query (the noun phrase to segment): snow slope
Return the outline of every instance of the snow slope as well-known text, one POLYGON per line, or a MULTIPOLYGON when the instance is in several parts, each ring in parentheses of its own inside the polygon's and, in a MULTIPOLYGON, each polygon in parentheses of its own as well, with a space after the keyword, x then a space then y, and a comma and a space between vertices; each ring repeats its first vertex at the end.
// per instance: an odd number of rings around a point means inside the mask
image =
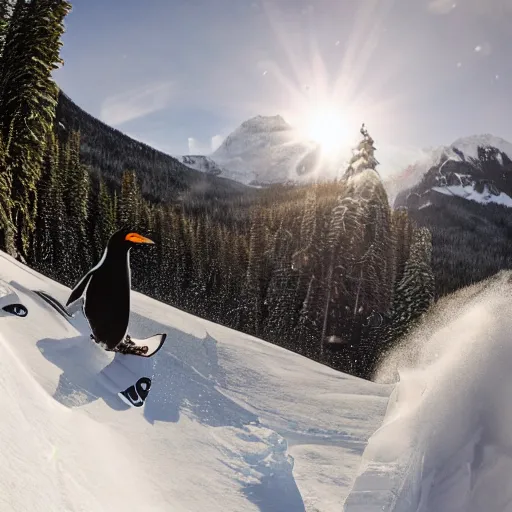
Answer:
POLYGON ((344 509, 350 512, 394 511, 400 512, 503 512, 512 510, 512 431, 510 427, 512 420, 512 305, 510 299, 512 288, 512 272, 504 272, 491 279, 463 290, 438 302, 422 324, 403 345, 393 353, 380 370, 380 382, 391 381, 398 370, 400 381, 392 394, 384 423, 371 438, 365 451, 362 469, 344 509))
POLYGON ((355 479, 367 439, 380 426, 392 387, 352 378, 270 344, 192 316, 138 294, 133 295, 131 333, 138 337, 165 331, 169 339, 154 360, 156 374, 144 410, 127 407, 98 383, 97 375, 113 358, 81 335, 29 290, 41 288, 64 302, 70 290, 52 282, 0 252, 0 279, 10 284, 30 311, 26 318, 0 317, 0 491, 0 510, 40 512, 78 511, 141 512, 261 511, 266 512, 339 511, 355 479))
POLYGON ((470 185, 463 186, 461 185, 452 185, 454 186, 436 187, 431 187, 433 191, 440 193, 444 195, 461 197, 465 199, 477 202, 481 204, 487 204, 491 203, 503 205, 508 207, 512 207, 512 198, 503 192, 501 192, 497 195, 491 194, 487 188, 484 189, 484 192, 480 193, 476 191, 474 186, 470 185))

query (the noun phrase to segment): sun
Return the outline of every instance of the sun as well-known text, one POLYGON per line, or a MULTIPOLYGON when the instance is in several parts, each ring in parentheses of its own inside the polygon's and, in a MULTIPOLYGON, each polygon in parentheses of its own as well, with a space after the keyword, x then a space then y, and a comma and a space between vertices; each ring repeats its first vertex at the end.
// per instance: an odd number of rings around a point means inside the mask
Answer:
POLYGON ((307 133, 308 137, 320 145, 323 153, 327 156, 332 156, 340 152, 348 143, 349 124, 347 119, 340 110, 335 107, 323 107, 314 110, 310 113, 307 123, 307 133))

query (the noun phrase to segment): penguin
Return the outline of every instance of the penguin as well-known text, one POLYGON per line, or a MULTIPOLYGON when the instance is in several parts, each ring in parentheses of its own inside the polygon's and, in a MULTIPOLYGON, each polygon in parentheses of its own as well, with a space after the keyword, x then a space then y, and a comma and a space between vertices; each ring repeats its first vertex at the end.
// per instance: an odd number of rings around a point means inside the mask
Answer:
POLYGON ((120 229, 110 237, 100 262, 85 274, 74 287, 65 306, 68 306, 84 295, 83 310, 92 332, 91 338, 107 350, 112 351, 124 340, 127 334, 130 310, 131 272, 130 268, 129 255, 131 248, 139 244, 154 244, 153 241, 129 229, 120 229))

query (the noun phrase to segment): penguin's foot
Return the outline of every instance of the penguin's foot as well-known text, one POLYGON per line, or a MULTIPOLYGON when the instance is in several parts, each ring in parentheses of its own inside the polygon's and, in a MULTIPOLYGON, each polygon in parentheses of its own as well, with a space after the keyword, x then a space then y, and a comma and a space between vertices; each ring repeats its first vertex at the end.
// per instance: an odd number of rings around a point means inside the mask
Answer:
POLYGON ((124 354, 141 355, 145 355, 148 351, 148 346, 137 346, 131 339, 128 334, 125 339, 119 344, 115 347, 114 351, 124 354))
POLYGON ((112 351, 112 349, 110 349, 106 343, 99 341, 95 338, 93 334, 90 334, 90 339, 98 345, 103 349, 107 351, 112 351))

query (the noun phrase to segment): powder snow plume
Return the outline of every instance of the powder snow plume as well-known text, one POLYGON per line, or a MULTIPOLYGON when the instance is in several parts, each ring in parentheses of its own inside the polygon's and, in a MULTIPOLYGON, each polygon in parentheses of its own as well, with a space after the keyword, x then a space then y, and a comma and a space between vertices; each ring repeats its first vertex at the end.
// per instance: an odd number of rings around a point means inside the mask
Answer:
POLYGON ((434 512, 499 512, 511 510, 512 492, 509 482, 512 469, 512 313, 512 273, 502 272, 496 277, 440 300, 412 335, 386 359, 377 375, 380 382, 390 382, 399 375, 400 380, 391 396, 383 426, 371 437, 364 456, 364 467, 346 504, 346 510, 356 510, 355 505, 361 502, 361 491, 367 491, 366 501, 380 502, 381 510, 434 512))

